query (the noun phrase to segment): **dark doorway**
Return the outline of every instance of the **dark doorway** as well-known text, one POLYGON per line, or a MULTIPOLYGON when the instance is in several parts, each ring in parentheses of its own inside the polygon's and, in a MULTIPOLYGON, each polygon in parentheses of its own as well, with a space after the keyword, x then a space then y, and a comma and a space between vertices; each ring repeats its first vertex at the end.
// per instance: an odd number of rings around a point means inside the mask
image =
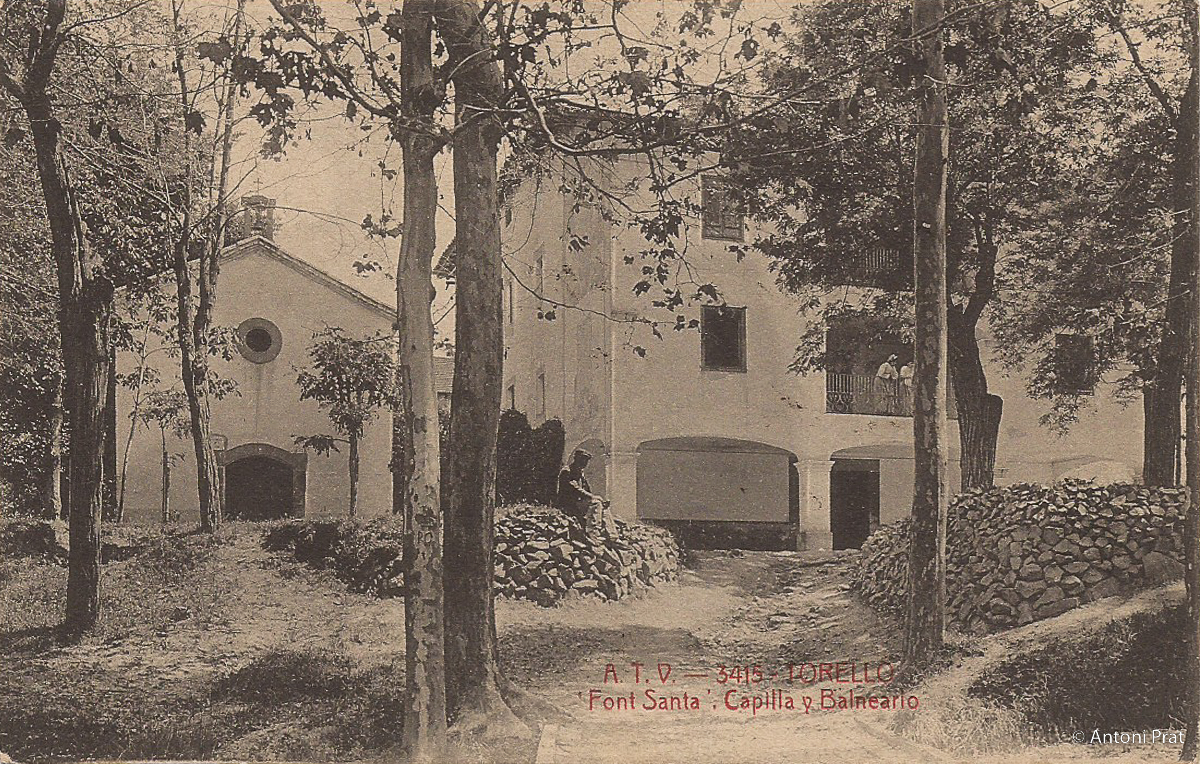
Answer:
POLYGON ((294 504, 294 471, 291 466, 266 456, 247 456, 225 465, 225 514, 228 519, 259 521, 275 519, 292 516, 294 504))
POLYGON ((878 460, 835 459, 830 475, 830 523, 833 540, 833 550, 860 548, 865 540, 879 523, 880 503, 880 480, 878 460))

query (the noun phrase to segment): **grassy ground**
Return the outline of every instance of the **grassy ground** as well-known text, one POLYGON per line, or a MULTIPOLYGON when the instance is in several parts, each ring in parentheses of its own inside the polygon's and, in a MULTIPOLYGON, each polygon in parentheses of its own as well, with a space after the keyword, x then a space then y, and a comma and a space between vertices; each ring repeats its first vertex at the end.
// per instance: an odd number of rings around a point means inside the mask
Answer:
MULTIPOLYGON (((261 550, 261 528, 235 524, 214 540, 182 533, 159 539, 134 559, 105 565, 103 625, 80 645, 61 647, 54 640, 65 576, 61 566, 29 559, 0 561, 0 750, 21 761, 73 758, 161 758, 318 761, 396 761, 403 686, 403 608, 400 602, 352 594, 328 572, 316 571, 261 550)), ((547 724, 516 744, 495 745, 477 738, 458 739, 452 761, 610 761, 903 762, 981 760, 996 764, 1024 761, 1169 761, 1175 752, 1146 746, 1102 749, 1076 745, 1024 748, 1020 724, 966 696, 965 688, 991 660, 1048 637, 1049 622, 965 646, 954 668, 916 689, 922 708, 905 718, 892 712, 732 712, 723 703, 730 688, 741 698, 785 691, 797 703, 835 685, 796 685, 785 680, 788 664, 896 661, 901 645, 900 629, 856 601, 848 591, 846 561, 791 553, 699 553, 679 581, 613 603, 571 598, 555 609, 501 599, 496 612, 506 676, 552 708, 547 724), (697 711, 645 709, 645 689, 676 698, 685 692, 703 702, 697 711), (636 708, 609 712, 596 709, 591 690, 613 697, 635 692, 636 708), (738 665, 762 670, 762 682, 721 681, 738 665), (643 664, 643 684, 633 684, 634 662, 643 664), (610 663, 622 684, 604 681, 610 663), (658 664, 670 665, 671 676, 663 683, 658 664)), ((1099 603, 1055 619, 1062 629, 1079 629, 1104 611, 1099 603)))
POLYGON ((399 715, 403 684, 403 610, 396 604, 350 594, 325 574, 272 558, 260 550, 258 529, 234 526, 223 530, 218 540, 185 534, 161 539, 136 558, 104 566, 104 623, 79 646, 59 647, 54 640, 65 576, 60 566, 31 560, 8 561, 0 569, 0 648, 6 669, 0 679, 0 749, 19 760, 58 756, 116 758, 358 759, 388 752, 400 740, 399 715))

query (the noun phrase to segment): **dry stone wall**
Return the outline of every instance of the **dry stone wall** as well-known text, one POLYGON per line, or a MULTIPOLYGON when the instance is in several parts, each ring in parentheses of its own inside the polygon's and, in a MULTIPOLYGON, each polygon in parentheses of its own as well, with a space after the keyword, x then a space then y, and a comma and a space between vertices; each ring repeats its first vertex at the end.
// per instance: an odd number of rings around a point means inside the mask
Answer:
MULTIPOLYGON (((1100 486, 1085 481, 1069 481, 1051 486, 1023 484, 961 494, 951 502, 947 532, 947 616, 956 627, 976 633, 985 633, 1052 617, 1090 601, 1159 584, 1182 576, 1182 530, 1187 498, 1183 489, 1119 484, 1100 486)), ((853 583, 865 600, 878 609, 901 617, 907 602, 909 521, 883 526, 865 542, 853 583)))
MULTIPOLYGON (((681 551, 670 533, 664 529, 616 520, 613 535, 586 533, 577 522, 548 506, 526 505, 506 508, 495 529, 495 581, 497 592, 508 597, 530 600, 547 607, 573 592, 612 601, 649 586, 678 578, 681 551)), ((393 519, 381 518, 364 522, 329 520, 289 520, 274 524, 265 535, 263 545, 271 551, 285 552, 304 563, 333 570, 352 590, 387 597, 403 595, 402 529, 393 519)))
POLYGON ((512 509, 497 525, 495 551, 497 590, 506 596, 531 600, 546 606, 553 604, 570 592, 595 595, 603 599, 618 599, 636 590, 677 578, 680 564, 679 548, 671 534, 664 529, 615 520, 615 532, 609 536, 585 533, 579 524, 553 508, 529 506, 512 509))

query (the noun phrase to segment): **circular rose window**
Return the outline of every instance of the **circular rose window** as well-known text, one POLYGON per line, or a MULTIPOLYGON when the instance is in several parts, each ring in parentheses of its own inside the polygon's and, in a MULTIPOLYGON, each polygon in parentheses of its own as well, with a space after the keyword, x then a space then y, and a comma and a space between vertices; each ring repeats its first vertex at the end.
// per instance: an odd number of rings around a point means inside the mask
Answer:
POLYGON ((262 364, 270 361, 277 357, 282 347, 282 336, 277 326, 268 320, 260 318, 251 318, 242 322, 237 329, 239 351, 242 356, 254 363, 262 364))

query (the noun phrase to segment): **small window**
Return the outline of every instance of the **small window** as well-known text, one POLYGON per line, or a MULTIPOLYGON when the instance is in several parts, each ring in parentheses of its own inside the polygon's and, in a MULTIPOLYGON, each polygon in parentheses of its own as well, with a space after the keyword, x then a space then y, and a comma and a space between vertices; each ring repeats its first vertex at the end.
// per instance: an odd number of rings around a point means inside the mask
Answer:
POLYGON ((511 410, 516 410, 515 383, 507 388, 507 408, 511 410))
POLYGON ((513 324, 514 318, 514 280, 510 277, 507 281, 507 295, 508 322, 510 326, 513 324))
POLYGON ((537 293, 537 297, 540 301, 544 298, 545 290, 544 267, 544 254, 540 249, 537 253, 535 267, 535 280, 537 293))
POLYGON ((1055 339, 1055 351, 1054 364, 1057 389, 1060 394, 1075 395, 1091 395, 1097 382, 1093 339, 1089 336, 1070 334, 1058 334, 1055 339))
POLYGON ((732 199, 726 182, 716 177, 707 176, 702 179, 702 238, 709 239, 735 241, 743 241, 743 216, 732 199))
POLYGON ((702 369, 709 370, 746 372, 746 365, 745 339, 746 335, 745 309, 726 306, 703 306, 701 314, 701 335, 702 369))
POLYGON ((242 322, 237 328, 238 350, 243 357, 256 364, 263 364, 274 360, 280 353, 282 346, 282 338, 281 333, 277 326, 268 320, 260 318, 251 318, 242 322))

